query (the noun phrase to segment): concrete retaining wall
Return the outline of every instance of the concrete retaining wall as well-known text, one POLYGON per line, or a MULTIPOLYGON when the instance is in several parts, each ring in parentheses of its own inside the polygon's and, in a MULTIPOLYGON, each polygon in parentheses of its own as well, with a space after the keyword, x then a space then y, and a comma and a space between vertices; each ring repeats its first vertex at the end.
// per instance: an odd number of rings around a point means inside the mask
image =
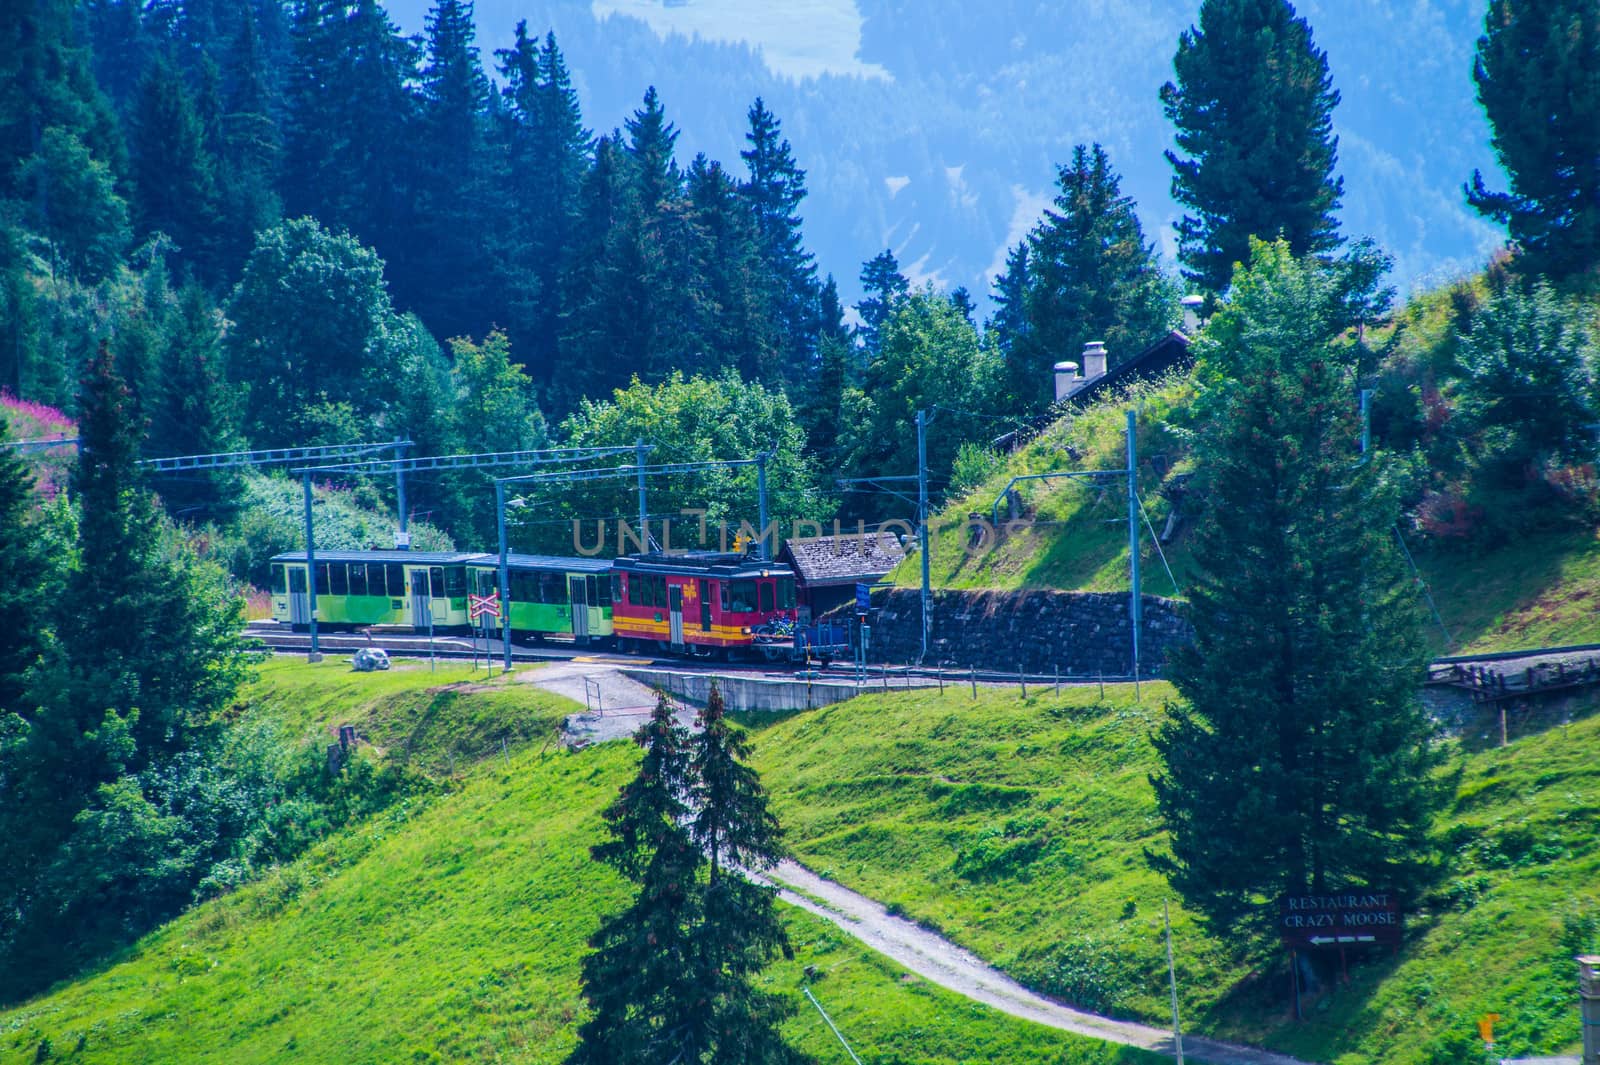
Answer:
MULTIPOLYGON (((714 675, 696 672, 690 673, 645 669, 621 669, 622 674, 633 680, 697 705, 703 705, 708 697, 711 681, 716 680, 728 710, 744 712, 804 710, 833 704, 855 697, 858 693, 856 686, 836 679, 812 681, 801 678, 780 678, 714 675)), ((935 682, 911 679, 910 687, 926 687, 935 682)), ((905 678, 898 678, 892 684, 897 691, 906 688, 905 678)))

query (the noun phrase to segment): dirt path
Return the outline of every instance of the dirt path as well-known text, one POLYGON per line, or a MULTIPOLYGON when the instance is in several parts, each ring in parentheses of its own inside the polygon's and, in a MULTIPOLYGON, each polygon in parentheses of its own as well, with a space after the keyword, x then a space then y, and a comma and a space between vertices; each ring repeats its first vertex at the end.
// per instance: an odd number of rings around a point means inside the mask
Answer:
MULTIPOLYGON (((903 967, 933 983, 1011 1015, 1080 1035, 1170 1055, 1174 1053, 1172 1032, 1136 1023, 1115 1020, 1061 1005, 1032 992, 954 944, 906 920, 889 915, 881 904, 818 876, 794 862, 785 862, 760 879, 777 887, 784 901, 825 919, 903 967)), ((1308 1065, 1283 1054, 1186 1035, 1183 1040, 1184 1057, 1217 1065, 1308 1065)))

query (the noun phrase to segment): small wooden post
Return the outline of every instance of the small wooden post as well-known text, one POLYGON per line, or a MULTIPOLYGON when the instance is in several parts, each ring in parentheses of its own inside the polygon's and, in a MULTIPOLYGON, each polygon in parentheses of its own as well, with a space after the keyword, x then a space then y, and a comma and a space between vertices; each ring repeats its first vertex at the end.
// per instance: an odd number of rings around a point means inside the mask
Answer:
POLYGON ((1103 669, 1098 672, 1099 694, 1099 698, 1103 701, 1105 697, 1104 686, 1104 680, 1103 669))
POLYGON ((942 667, 936 666, 936 673, 939 689, 941 696, 944 692, 944 686, 942 672, 942 667))
POLYGON ((1018 671, 1019 685, 1021 692, 1021 698, 1026 699, 1027 695, 1025 679, 1022 665, 1019 663, 1018 671))
POLYGON ((972 699, 976 701, 977 693, 975 675, 975 667, 971 667, 970 679, 971 681, 971 691, 972 699))
POLYGON ((1500 719, 1500 746, 1503 748, 1508 746, 1507 712, 1503 702, 1500 707, 1499 715, 1500 719))
POLYGON ((888 675, 888 667, 886 662, 881 668, 881 677, 882 689, 885 693, 889 690, 887 681, 888 675))
POLYGON ((1060 695, 1060 688, 1061 684, 1060 677, 1060 669, 1059 664, 1055 664, 1055 694, 1058 698, 1060 695))

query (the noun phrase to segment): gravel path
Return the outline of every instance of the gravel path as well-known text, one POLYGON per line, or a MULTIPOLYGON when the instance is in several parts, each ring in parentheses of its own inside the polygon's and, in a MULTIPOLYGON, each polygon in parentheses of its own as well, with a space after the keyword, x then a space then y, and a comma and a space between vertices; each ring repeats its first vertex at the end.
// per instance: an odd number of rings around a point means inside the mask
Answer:
MULTIPOLYGON (((1137 1023, 1115 1020, 1065 1006, 1035 994, 955 944, 908 921, 890 915, 879 903, 822 878, 794 862, 785 862, 757 879, 778 887, 782 900, 823 918, 920 977, 970 999, 1023 1019, 1080 1035, 1169 1055, 1174 1053, 1172 1032, 1137 1023)), ((1183 1041, 1184 1058, 1220 1065, 1308 1065, 1283 1054, 1185 1035, 1183 1041)))
MULTIPOLYGON (((596 709, 569 715, 563 723, 563 741, 570 747, 577 748, 631 736, 640 726, 656 704, 656 693, 650 688, 622 675, 618 670, 618 665, 635 666, 635 661, 622 656, 597 653, 592 655, 580 655, 568 661, 557 661, 523 673, 518 679, 596 709)), ((695 718, 694 709, 682 709, 675 715, 680 724, 690 728, 695 718)))

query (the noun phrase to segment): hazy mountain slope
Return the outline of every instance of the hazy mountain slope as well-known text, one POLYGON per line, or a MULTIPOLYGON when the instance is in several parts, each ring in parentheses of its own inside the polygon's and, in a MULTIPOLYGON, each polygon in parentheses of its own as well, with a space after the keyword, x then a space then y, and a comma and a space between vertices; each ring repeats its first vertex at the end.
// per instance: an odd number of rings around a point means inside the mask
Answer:
MULTIPOLYGON (((889 245, 914 274, 984 293, 1005 246, 1033 223, 1072 144, 1095 139, 1107 145, 1150 230, 1167 248, 1178 211, 1169 196, 1170 169, 1160 154, 1171 142, 1156 93, 1168 76, 1177 37, 1196 17, 1194 0, 1084 0, 1067 4, 1005 0, 979 5, 942 0, 810 0, 803 4, 741 4, 715 0, 478 0, 477 15, 486 55, 507 42, 519 17, 535 31, 554 27, 569 57, 590 124, 604 130, 620 123, 650 84, 656 84, 683 134, 679 147, 736 163, 747 104, 760 93, 775 110, 810 176, 807 237, 823 263, 853 290, 860 262, 889 245), (718 36, 664 38, 672 31, 718 36)), ((1345 230, 1373 235, 1396 255, 1401 286, 1463 269, 1493 245, 1497 234, 1466 209, 1459 189, 1474 167, 1493 170, 1487 127, 1473 95, 1469 66, 1484 7, 1480 0, 1423 0, 1398 6, 1378 0, 1306 0, 1298 5, 1327 51, 1344 102, 1336 115, 1346 187, 1345 230)), ((429 0, 394 0, 390 7, 403 26, 420 31, 429 0)))

